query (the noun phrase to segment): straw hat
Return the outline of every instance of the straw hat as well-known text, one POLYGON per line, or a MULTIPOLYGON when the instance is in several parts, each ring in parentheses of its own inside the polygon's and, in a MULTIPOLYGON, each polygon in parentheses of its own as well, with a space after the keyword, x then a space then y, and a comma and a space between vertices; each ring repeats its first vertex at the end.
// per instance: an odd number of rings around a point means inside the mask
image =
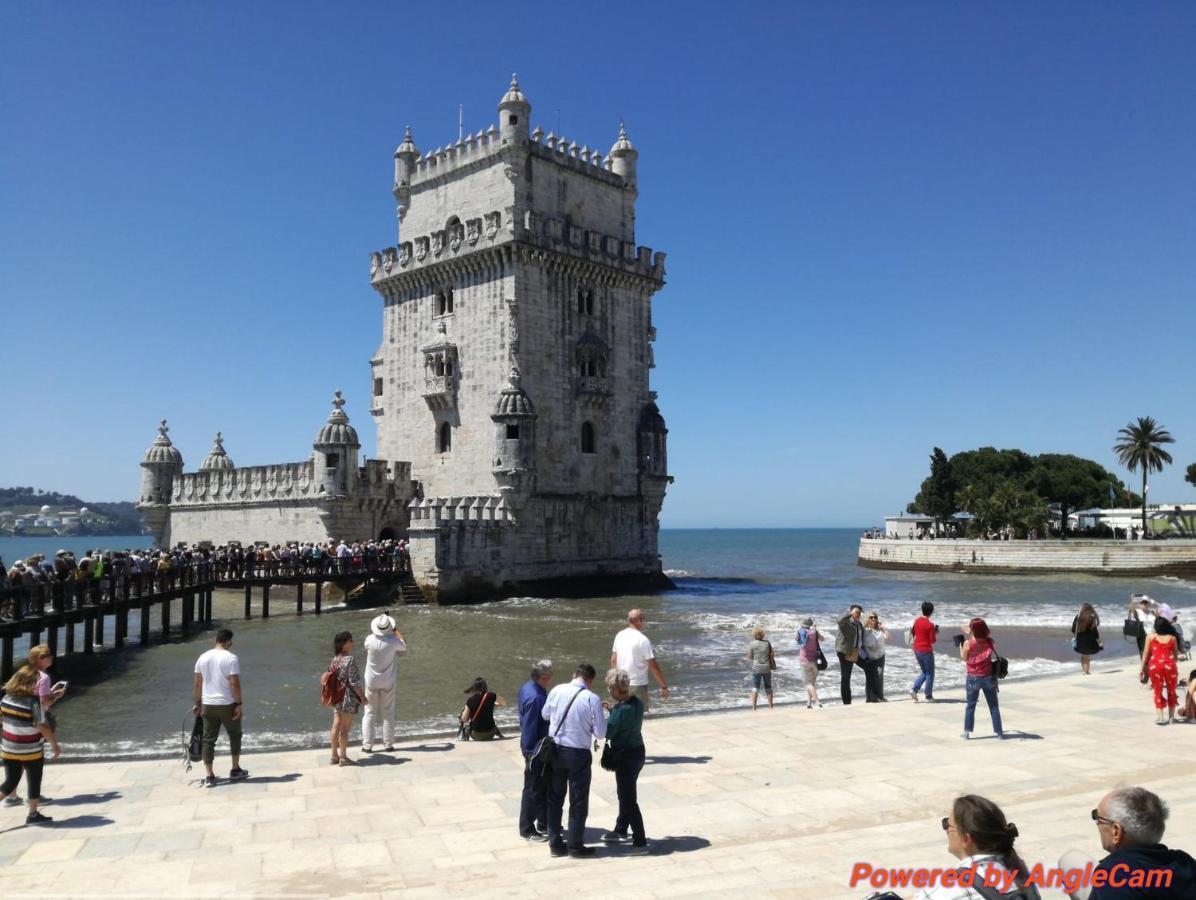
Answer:
POLYGON ((396 626, 394 621, 388 614, 383 613, 372 620, 370 626, 372 633, 376 636, 382 637, 393 631, 396 626))

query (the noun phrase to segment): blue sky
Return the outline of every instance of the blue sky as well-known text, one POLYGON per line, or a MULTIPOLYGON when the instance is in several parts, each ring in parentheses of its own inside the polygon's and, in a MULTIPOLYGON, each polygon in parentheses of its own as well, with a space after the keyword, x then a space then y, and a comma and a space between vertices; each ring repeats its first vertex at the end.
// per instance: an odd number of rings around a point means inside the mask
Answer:
POLYGON ((65 4, 0 7, 0 331, 5 349, 0 484, 32 484, 103 500, 135 497, 139 459, 163 415, 192 469, 220 428, 238 465, 303 459, 338 386, 372 456, 367 363, 380 338, 380 301, 368 285, 368 252, 395 243, 391 154, 408 122, 424 150, 455 138, 458 103, 472 132, 489 124, 513 69, 533 104, 532 120, 591 146, 609 146, 623 117, 641 155, 638 242, 668 251, 669 285, 656 297, 656 388, 670 428, 671 488, 665 526, 868 525, 912 498, 935 444, 951 452, 983 445, 1084 454, 1112 468, 1115 431, 1136 415, 1153 415, 1174 433, 1176 466, 1154 480, 1152 500, 1196 501, 1181 472, 1196 456, 1196 226, 1196 8, 1189 4, 995 3, 559 4, 468 5, 450 13, 440 4, 65 4))

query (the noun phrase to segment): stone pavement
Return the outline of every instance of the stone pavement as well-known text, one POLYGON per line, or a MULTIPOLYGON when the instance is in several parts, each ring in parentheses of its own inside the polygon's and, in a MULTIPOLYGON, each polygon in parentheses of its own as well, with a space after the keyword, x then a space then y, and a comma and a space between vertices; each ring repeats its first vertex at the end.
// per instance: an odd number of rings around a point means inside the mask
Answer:
MULTIPOLYGON (((640 798, 655 855, 621 859, 616 848, 589 860, 551 859, 544 844, 525 844, 515 833, 522 770, 517 741, 462 745, 439 739, 406 742, 395 753, 366 756, 357 768, 332 768, 323 749, 246 756, 250 780, 205 791, 177 760, 47 765, 44 790, 57 801, 44 810, 59 822, 53 830, 23 827, 24 810, 0 809, 0 860, 5 884, 45 896, 292 896, 421 897, 447 894, 495 897, 721 897, 747 892, 755 897, 860 898, 868 891, 847 887, 853 862, 867 860, 878 866, 950 865, 939 820, 956 794, 975 791, 995 799, 1022 831, 1018 846, 1026 860, 1053 866, 1061 852, 1075 847, 1098 858, 1101 853, 1089 811, 1109 787, 1131 782, 1159 792, 1172 806, 1166 843, 1196 850, 1196 780, 1190 776, 1196 726, 1156 727, 1148 690, 1137 685, 1132 667, 1109 660, 1091 675, 1006 683, 1000 697, 1006 726, 1018 740, 992 740, 982 699, 975 740, 961 741, 962 695, 943 691, 938 704, 913 703, 890 683, 891 703, 805 710, 805 705, 648 720, 644 731, 650 760, 640 779, 640 798)), ((613 777, 595 764, 588 837, 614 824, 615 804, 613 777)), ((227 772, 228 757, 217 759, 217 772, 227 772)))

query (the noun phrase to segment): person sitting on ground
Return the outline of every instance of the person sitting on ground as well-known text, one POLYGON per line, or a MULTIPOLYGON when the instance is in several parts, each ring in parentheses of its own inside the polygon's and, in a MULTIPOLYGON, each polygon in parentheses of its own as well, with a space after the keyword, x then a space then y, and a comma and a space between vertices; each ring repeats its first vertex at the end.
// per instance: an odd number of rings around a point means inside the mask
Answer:
POLYGON ((1192 670, 1189 675, 1187 680, 1185 696, 1185 701, 1182 708, 1177 709, 1177 717, 1184 719, 1190 724, 1196 722, 1196 670, 1192 670))
POLYGON ((469 738, 476 741, 489 741, 502 736, 497 727, 493 715, 495 707, 505 707, 505 700, 493 692, 489 692, 485 678, 477 677, 465 691, 468 696, 464 707, 459 716, 460 724, 469 726, 469 738))
POLYGON ((1115 789, 1106 795, 1090 814, 1097 827, 1101 845, 1109 853, 1099 864, 1093 874, 1104 872, 1104 878, 1119 884, 1094 884, 1088 900, 1119 900, 1123 898, 1149 898, 1153 900, 1191 900, 1196 882, 1196 860, 1185 851, 1168 848, 1161 843, 1169 813, 1167 806, 1158 796, 1142 787, 1132 786, 1115 789), (1149 877, 1154 873, 1169 880, 1169 884, 1158 887, 1139 887, 1134 877, 1137 872, 1149 877), (1110 877, 1116 872, 1121 874, 1116 880, 1110 877))
MULTIPOLYGON (((1009 873, 1015 873, 1014 883, 1021 891, 1019 896, 1029 900, 1040 896, 1035 886, 1025 884, 1029 871, 1013 845, 1019 833, 1015 825, 1007 821, 1003 812, 992 800, 976 795, 963 795, 953 801, 949 814, 941 820, 941 826, 946 835, 948 852, 960 860, 958 871, 975 870, 975 884, 1007 878, 1009 873)), ((940 883, 917 892, 913 900, 980 900, 988 896, 971 887, 956 885, 948 886, 940 883)))

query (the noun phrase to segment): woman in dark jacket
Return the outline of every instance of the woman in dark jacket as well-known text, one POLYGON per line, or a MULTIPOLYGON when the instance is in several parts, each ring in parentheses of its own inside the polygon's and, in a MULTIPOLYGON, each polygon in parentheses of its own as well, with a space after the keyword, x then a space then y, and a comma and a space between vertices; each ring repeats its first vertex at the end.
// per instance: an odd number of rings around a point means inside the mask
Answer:
POLYGON ((1099 634, 1099 617, 1092 605, 1084 602, 1079 613, 1073 620, 1071 630, 1073 637, 1073 648, 1081 657, 1081 667, 1084 674, 1090 674, 1090 658, 1104 649, 1099 634))
POLYGON ((606 677, 606 686, 614 704, 611 708, 607 726, 607 738, 616 760, 615 774, 619 808, 618 815, 614 829, 602 835, 602 840, 612 845, 628 841, 628 829, 631 833, 631 855, 648 855, 648 848, 642 814, 637 800, 637 780, 645 762, 645 748, 642 736, 643 702, 631 692, 629 673, 623 670, 611 668, 606 677))

